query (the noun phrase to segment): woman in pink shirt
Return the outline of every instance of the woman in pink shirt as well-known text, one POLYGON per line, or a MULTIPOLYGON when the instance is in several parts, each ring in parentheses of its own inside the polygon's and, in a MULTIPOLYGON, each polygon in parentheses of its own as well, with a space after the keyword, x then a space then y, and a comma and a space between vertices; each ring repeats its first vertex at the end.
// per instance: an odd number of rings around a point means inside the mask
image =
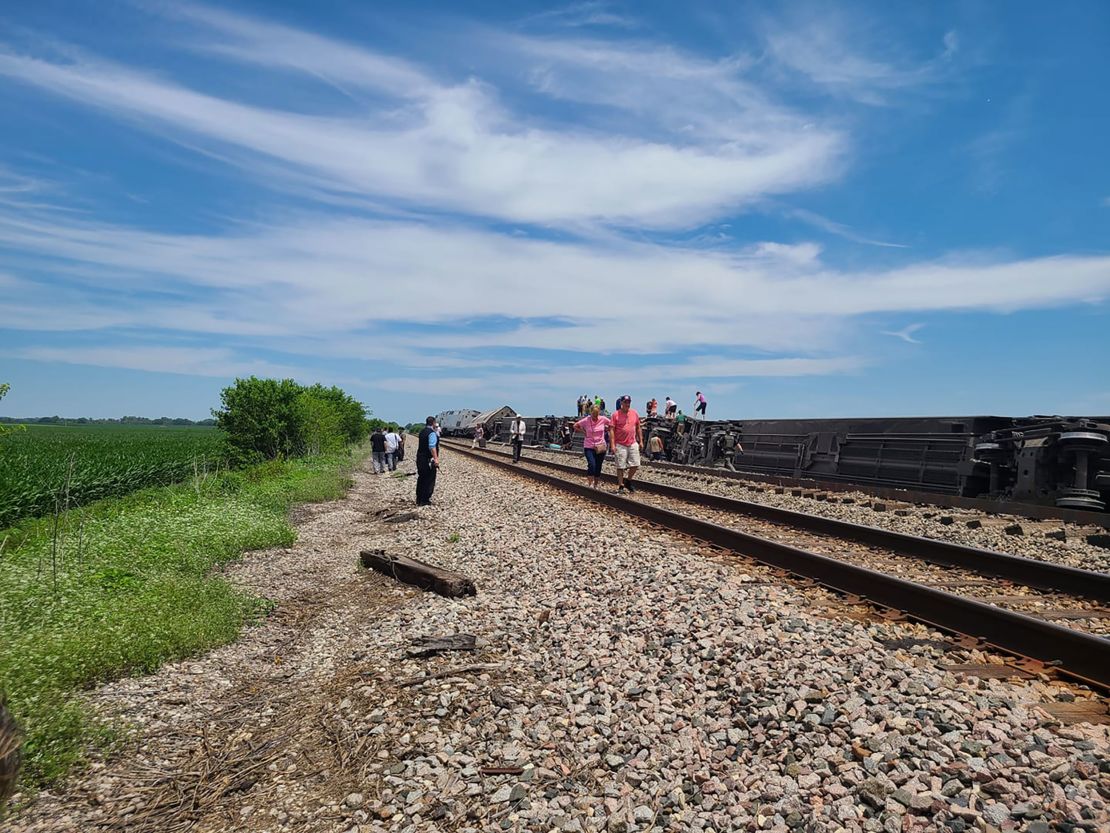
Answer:
POLYGON ((587 462, 587 483, 598 489, 602 466, 608 447, 608 428, 610 424, 610 419, 600 415, 600 408, 596 404, 591 408, 590 415, 576 422, 574 426, 575 431, 585 435, 583 443, 584 454, 587 462))

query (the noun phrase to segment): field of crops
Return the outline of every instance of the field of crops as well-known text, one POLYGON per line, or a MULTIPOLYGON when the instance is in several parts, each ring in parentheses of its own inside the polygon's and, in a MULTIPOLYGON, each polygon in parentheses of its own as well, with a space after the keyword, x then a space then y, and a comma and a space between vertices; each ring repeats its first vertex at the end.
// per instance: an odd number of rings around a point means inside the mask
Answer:
POLYGON ((211 470, 223 464, 226 458, 222 434, 213 428, 115 425, 71 426, 34 425, 0 438, 0 529, 12 525, 21 518, 45 515, 53 512, 58 501, 67 501, 70 507, 83 505, 98 499, 125 494, 145 487, 163 485, 192 477, 195 471, 211 470))

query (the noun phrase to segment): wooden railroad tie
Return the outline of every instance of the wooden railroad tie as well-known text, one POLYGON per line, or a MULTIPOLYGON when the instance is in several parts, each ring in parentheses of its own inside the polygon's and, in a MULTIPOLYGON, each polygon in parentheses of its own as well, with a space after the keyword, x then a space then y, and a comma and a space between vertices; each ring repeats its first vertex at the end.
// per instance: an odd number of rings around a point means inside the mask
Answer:
POLYGON ((471 579, 458 573, 405 556, 389 554, 383 549, 362 550, 360 554, 362 566, 368 569, 372 569, 405 583, 449 597, 476 595, 476 587, 471 579))

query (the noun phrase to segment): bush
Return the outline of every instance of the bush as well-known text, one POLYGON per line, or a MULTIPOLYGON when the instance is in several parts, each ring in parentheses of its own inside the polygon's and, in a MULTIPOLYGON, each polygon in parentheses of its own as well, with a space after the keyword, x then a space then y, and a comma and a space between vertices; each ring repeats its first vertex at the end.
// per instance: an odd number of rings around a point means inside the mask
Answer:
POLYGON ((364 439, 368 432, 364 406, 339 388, 319 385, 304 387, 291 380, 260 379, 252 376, 224 389, 221 394, 222 409, 213 411, 217 427, 224 431, 236 462, 244 465, 272 459, 297 457, 312 453, 334 452, 364 439))

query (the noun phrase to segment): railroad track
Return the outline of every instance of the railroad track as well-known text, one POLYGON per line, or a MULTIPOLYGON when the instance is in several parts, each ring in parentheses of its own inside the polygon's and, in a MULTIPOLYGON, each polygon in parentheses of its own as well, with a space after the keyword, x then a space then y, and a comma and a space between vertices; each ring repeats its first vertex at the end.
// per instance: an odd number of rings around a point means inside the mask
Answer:
POLYGON ((477 451, 449 442, 450 448, 531 479, 589 499, 816 582, 856 599, 897 611, 909 618, 973 639, 1019 659, 1018 667, 1030 672, 1050 668, 1079 681, 1110 691, 1110 639, 1077 627, 1082 622, 1095 622, 1094 629, 1110 632, 1110 575, 886 530, 647 481, 638 482, 634 497, 584 486, 582 467, 531 458, 514 465, 505 452, 477 451))

